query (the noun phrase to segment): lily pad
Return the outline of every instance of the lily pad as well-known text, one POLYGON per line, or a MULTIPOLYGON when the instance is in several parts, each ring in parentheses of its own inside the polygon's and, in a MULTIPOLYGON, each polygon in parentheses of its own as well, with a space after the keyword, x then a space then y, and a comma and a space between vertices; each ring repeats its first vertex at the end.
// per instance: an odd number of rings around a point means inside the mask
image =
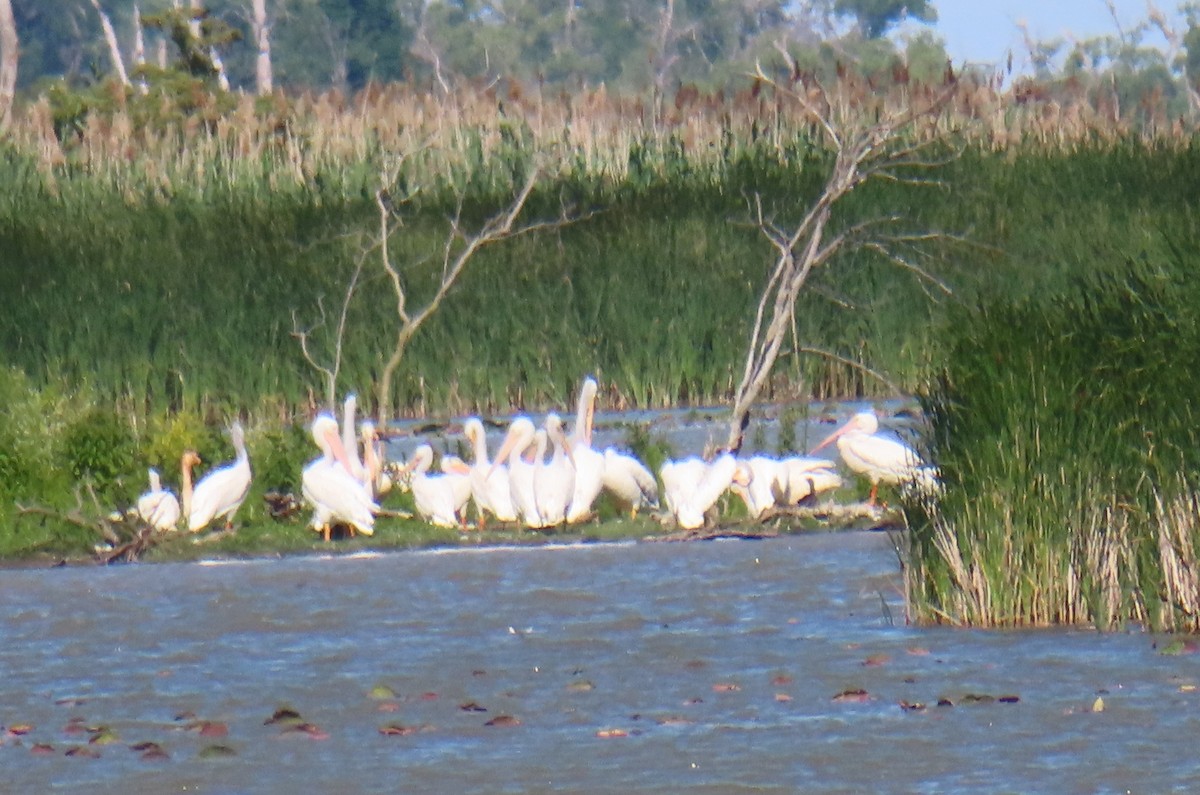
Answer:
POLYGON ((459 709, 465 712, 487 712, 486 708, 473 701, 460 704, 459 709))
POLYGON ((595 734, 596 737, 605 739, 612 738, 623 738, 628 736, 628 732, 619 728, 599 729, 595 734))
POLYGON ((379 728, 379 733, 386 736, 405 736, 417 733, 420 728, 412 726, 403 726, 399 724, 390 724, 379 728))
POLYGON ((567 684, 566 689, 571 692, 586 692, 594 690, 594 684, 587 680, 576 680, 567 684))
POLYGON ((264 721, 264 725, 271 725, 282 724, 286 726, 294 726, 304 723, 303 719, 297 711, 288 707, 284 707, 276 710, 268 720, 264 721))
POLYGON ((87 746, 74 746, 65 751, 65 756, 69 757, 92 758, 100 758, 100 753, 94 749, 87 746))
POLYGON ((218 744, 214 744, 203 747, 198 754, 199 759, 210 759, 229 758, 238 756, 236 750, 229 746, 218 744))
POLYGON ((50 755, 56 752, 52 745, 45 743, 34 743, 30 749, 31 753, 35 755, 50 755))
POLYGON ((389 687, 385 685, 377 684, 369 692, 369 698, 382 701, 396 699, 396 693, 389 687))
POLYGON ((871 697, 867 691, 863 689, 847 689, 835 695, 831 700, 836 703, 865 703, 871 700, 871 697))
POLYGON ((522 725, 520 720, 515 717, 507 715, 499 715, 483 724, 488 727, 514 727, 522 725))

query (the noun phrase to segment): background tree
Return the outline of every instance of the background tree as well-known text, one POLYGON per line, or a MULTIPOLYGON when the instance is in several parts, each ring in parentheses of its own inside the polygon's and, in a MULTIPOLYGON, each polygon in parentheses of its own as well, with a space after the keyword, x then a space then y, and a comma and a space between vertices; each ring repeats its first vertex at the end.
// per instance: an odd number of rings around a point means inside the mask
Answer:
POLYGON ((864 37, 868 39, 876 39, 881 37, 892 27, 910 17, 929 23, 936 21, 937 14, 931 0, 835 0, 834 10, 838 15, 854 17, 864 37))
POLYGON ((781 220, 756 197, 755 222, 774 250, 774 261, 760 296, 751 329, 743 375, 735 391, 727 448, 732 451, 740 450, 751 407, 769 380, 776 362, 792 332, 797 300, 815 272, 828 267, 847 250, 871 250, 948 292, 946 287, 916 262, 913 250, 939 236, 929 231, 906 231, 904 214, 880 215, 853 222, 835 216, 851 193, 869 180, 924 181, 921 174, 939 163, 936 153, 937 138, 923 138, 913 133, 920 122, 938 115, 953 94, 954 84, 945 85, 930 103, 894 108, 882 103, 863 107, 852 100, 857 92, 852 80, 841 80, 829 87, 814 81, 793 87, 772 80, 759 70, 758 78, 785 99, 799 103, 810 115, 834 158, 821 192, 798 220, 781 220))
POLYGON ((13 10, 10 0, 0 0, 0 134, 4 131, 9 122, 18 74, 19 52, 19 42, 13 10))

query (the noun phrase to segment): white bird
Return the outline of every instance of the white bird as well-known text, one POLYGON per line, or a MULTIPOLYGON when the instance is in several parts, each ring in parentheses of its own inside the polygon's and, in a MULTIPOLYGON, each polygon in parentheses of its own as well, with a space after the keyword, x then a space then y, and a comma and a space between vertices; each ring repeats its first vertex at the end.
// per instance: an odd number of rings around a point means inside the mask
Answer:
POLYGON ((176 529, 181 513, 179 502, 174 494, 162 488, 159 472, 151 467, 148 471, 150 489, 139 497, 137 504, 137 512, 141 519, 153 528, 162 531, 172 530, 176 529))
POLYGON ((308 464, 302 472, 302 492, 304 499, 315 509, 309 526, 322 534, 326 541, 330 540, 331 525, 344 522, 354 530, 368 536, 373 534, 375 514, 380 508, 371 498, 366 486, 351 474, 351 465, 341 440, 337 422, 331 414, 321 412, 311 426, 312 437, 323 454, 308 464))
POLYGON ((361 482, 367 484, 370 477, 358 452, 358 434, 356 428, 356 417, 357 399, 356 394, 352 393, 346 397, 343 406, 343 419, 341 429, 341 443, 346 455, 347 465, 351 475, 361 482))
POLYGON ((868 504, 874 506, 879 483, 909 485, 925 493, 933 493, 938 489, 936 469, 925 465, 915 451, 896 439, 875 435, 879 427, 878 418, 873 409, 857 413, 810 451, 815 452, 835 441, 842 458, 852 471, 866 476, 872 484, 868 504))
POLYGON ((472 446, 473 458, 471 469, 472 496, 475 502, 481 528, 484 522, 486 514, 490 514, 502 522, 517 522, 517 512, 512 500, 508 469, 501 464, 494 465, 489 461, 485 433, 482 421, 474 417, 467 420, 464 426, 464 435, 472 446))
POLYGON ((512 500, 523 525, 530 528, 544 527, 538 510, 535 488, 535 470, 545 451, 544 433, 539 437, 531 420, 526 417, 518 417, 512 421, 495 459, 496 465, 507 465, 512 500), (539 445, 534 454, 533 460, 526 460, 524 455, 536 439, 539 445))
POLYGON ((584 381, 578 398, 575 424, 568 442, 575 471, 572 498, 566 514, 567 523, 576 523, 590 517, 593 504, 603 487, 604 456, 591 448, 594 417, 594 407, 598 385, 593 378, 589 377, 584 381))
POLYGON ((843 485, 843 481, 828 459, 799 456, 790 456, 780 460, 781 471, 778 476, 776 485, 777 489, 776 502, 781 506, 796 505, 809 496, 836 489, 843 485))
POLYGON ((244 441, 244 432, 240 423, 235 421, 230 430, 231 439, 236 452, 235 461, 211 471, 192 488, 192 466, 201 460, 193 450, 185 452, 181 461, 182 487, 182 514, 187 517, 188 529, 193 533, 203 529, 216 519, 226 518, 226 528, 231 528, 234 516, 248 493, 252 477, 250 465, 244 441))
POLYGON ((743 460, 743 465, 749 470, 750 482, 743 486, 735 485, 730 488, 742 498, 752 518, 761 518, 764 512, 772 507, 795 505, 810 495, 840 487, 843 479, 832 469, 832 463, 827 459, 795 456, 779 459, 762 455, 758 455, 743 460))
POLYGON ((387 471, 377 432, 373 423, 365 420, 360 427, 360 431, 363 448, 363 464, 365 472, 365 482, 372 498, 385 495, 394 487, 391 478, 387 471))
POLYGON ((748 468, 726 453, 707 463, 695 457, 678 462, 667 462, 661 471, 664 488, 664 494, 678 525, 684 529, 697 529, 705 524, 705 515, 731 485, 746 486, 751 482, 751 475, 748 468))
POLYGON ((779 503, 781 480, 785 481, 783 485, 786 489, 786 475, 779 460, 768 456, 757 455, 744 460, 743 464, 749 472, 749 482, 743 485, 735 484, 730 489, 744 500, 751 517, 757 519, 762 517, 763 513, 779 503))
POLYGON ((564 434, 561 420, 557 414, 551 412, 546 418, 541 434, 553 444, 553 452, 550 460, 535 460, 535 492, 540 516, 545 526, 558 526, 567 519, 567 512, 574 498, 575 477, 574 452, 570 451, 564 434))
POLYGON ((460 513, 470 496, 469 475, 463 472, 453 473, 429 474, 428 470, 433 461, 433 448, 427 444, 421 444, 413 453, 405 468, 410 478, 410 485, 417 513, 427 522, 436 526, 451 528, 460 527, 460 513))
POLYGON ((440 467, 442 473, 450 476, 456 510, 460 518, 460 524, 465 525, 465 507, 470 500, 472 494, 470 473, 471 469, 467 463, 457 456, 451 455, 442 455, 440 467))
POLYGON ((643 506, 658 508, 658 485, 654 476, 641 462, 631 455, 619 451, 610 446, 604 453, 604 465, 602 477, 603 487, 619 501, 630 507, 631 518, 636 518, 637 511, 643 506))

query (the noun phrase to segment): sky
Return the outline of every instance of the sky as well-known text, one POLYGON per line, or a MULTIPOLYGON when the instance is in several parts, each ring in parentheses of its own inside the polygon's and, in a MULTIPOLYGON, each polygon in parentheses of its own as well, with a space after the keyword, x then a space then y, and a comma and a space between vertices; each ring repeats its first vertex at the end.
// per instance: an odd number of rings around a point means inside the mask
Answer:
MULTIPOLYGON (((1017 22, 1024 21, 1035 41, 1072 37, 1079 39, 1115 34, 1117 29, 1105 0, 933 0, 939 20, 931 29, 945 41, 948 54, 956 65, 965 62, 1004 65, 1009 51, 1013 52, 1015 70, 1024 72, 1028 67, 1028 57, 1017 22)), ((1115 0, 1117 15, 1123 26, 1129 27, 1146 18, 1147 0, 1115 0)), ((1182 16, 1177 11, 1179 0, 1156 0, 1156 4, 1174 24, 1181 25, 1182 16)), ((1147 36, 1146 44, 1162 42, 1147 36)), ((908 25, 906 30, 924 27, 908 25)))

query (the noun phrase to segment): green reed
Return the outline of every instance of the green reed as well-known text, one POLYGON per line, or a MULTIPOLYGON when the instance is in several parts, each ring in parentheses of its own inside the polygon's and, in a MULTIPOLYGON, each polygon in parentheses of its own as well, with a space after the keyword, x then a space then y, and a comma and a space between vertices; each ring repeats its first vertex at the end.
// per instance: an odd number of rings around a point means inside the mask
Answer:
POLYGON ((1171 252, 1125 259, 1112 252, 1060 294, 989 303, 957 312, 948 331, 944 367, 922 399, 931 424, 930 453, 941 467, 946 489, 939 502, 913 505, 905 564, 910 607, 918 620, 986 626, 1073 623, 1110 627, 1132 622, 1170 629, 1200 630, 1195 607, 1200 594, 1190 568, 1197 558, 1195 496, 1200 488, 1200 418, 1189 397, 1196 392, 1191 364, 1200 358, 1199 289, 1193 276, 1200 260, 1194 241, 1200 218, 1193 212, 1188 224, 1176 227, 1153 247, 1171 252))

